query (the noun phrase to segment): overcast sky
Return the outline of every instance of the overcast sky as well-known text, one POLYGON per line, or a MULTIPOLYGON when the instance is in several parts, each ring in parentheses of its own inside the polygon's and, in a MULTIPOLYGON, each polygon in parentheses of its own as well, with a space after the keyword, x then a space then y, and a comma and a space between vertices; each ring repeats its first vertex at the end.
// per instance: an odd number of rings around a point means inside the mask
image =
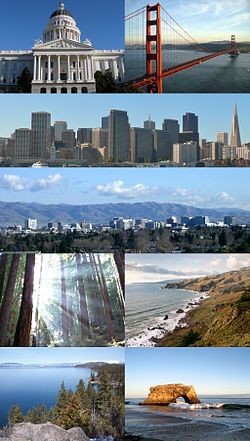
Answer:
POLYGON ((149 283, 160 282, 166 280, 187 279, 206 275, 215 274, 240 269, 240 268, 250 266, 250 254, 188 254, 184 255, 178 254, 126 254, 126 284, 129 285, 135 283, 149 283))
POLYGON ((52 203, 83 204, 124 202, 129 203, 149 201, 179 203, 204 208, 236 207, 250 210, 249 191, 249 169, 245 168, 133 168, 97 168, 20 168, 0 168, 0 201, 38 202, 47 204, 52 203))

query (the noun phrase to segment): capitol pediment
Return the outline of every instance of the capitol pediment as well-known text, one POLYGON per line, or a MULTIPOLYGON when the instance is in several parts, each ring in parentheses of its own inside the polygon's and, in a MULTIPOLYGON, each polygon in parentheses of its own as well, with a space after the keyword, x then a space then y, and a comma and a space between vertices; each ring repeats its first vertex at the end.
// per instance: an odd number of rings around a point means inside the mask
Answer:
POLYGON ((45 43, 36 43, 32 49, 34 51, 40 51, 57 49, 75 49, 79 50, 79 49, 83 50, 90 51, 94 50, 94 47, 90 44, 81 43, 66 39, 60 39, 52 41, 45 43))

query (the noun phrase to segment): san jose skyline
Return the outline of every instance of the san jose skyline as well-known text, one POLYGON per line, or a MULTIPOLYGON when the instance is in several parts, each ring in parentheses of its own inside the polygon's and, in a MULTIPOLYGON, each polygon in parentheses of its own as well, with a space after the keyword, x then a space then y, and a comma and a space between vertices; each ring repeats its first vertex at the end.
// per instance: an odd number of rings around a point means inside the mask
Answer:
POLYGON ((203 208, 212 208, 233 207, 250 210, 248 185, 249 173, 248 168, 171 168, 167 169, 163 168, 151 169, 139 168, 98 168, 73 169, 69 168, 43 168, 39 169, 29 168, 0 168, 0 201, 13 202, 26 202, 31 203, 35 201, 44 204, 57 204, 61 203, 81 205, 88 204, 127 203, 144 202, 148 201, 176 203, 203 208))
POLYGON ((158 95, 112 95, 84 96, 84 102, 77 96, 70 96, 70 106, 68 106, 69 98, 62 95, 55 96, 13 95, 2 95, 1 100, 2 105, 0 112, 1 117, 0 130, 0 137, 8 137, 18 128, 29 128, 31 124, 31 112, 45 111, 51 113, 53 121, 67 121, 70 128, 76 130, 81 127, 100 127, 102 117, 108 115, 111 109, 124 110, 128 112, 129 120, 132 126, 143 127, 143 121, 147 120, 150 114, 151 119, 156 122, 156 128, 160 130, 164 118, 177 119, 182 126, 182 116, 187 112, 195 113, 199 118, 199 129, 200 137, 210 140, 216 140, 216 132, 227 132, 230 136, 234 103, 236 101, 239 119, 241 138, 242 143, 250 141, 248 117, 249 98, 247 94, 226 94, 220 95, 198 94, 194 95, 188 94, 180 94, 164 96, 158 95))

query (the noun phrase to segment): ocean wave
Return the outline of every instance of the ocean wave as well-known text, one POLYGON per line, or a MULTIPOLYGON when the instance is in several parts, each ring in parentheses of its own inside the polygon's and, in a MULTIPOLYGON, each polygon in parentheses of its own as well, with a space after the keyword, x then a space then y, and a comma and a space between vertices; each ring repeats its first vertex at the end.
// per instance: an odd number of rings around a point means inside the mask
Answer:
POLYGON ((241 404, 233 403, 221 403, 217 404, 203 403, 198 404, 178 403, 179 402, 175 403, 169 404, 169 407, 187 410, 200 409, 217 409, 221 408, 233 410, 248 409, 250 409, 250 405, 241 404))

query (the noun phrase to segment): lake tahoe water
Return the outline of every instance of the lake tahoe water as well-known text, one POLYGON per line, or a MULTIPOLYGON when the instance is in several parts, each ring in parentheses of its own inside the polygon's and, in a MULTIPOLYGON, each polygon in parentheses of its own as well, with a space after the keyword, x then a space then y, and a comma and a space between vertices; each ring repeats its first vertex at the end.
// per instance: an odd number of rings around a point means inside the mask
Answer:
POLYGON ((21 368, 0 368, 0 395, 1 399, 0 410, 0 427, 7 425, 8 419, 8 412, 13 402, 20 405, 24 414, 26 414, 28 409, 33 407, 39 401, 42 406, 43 401, 48 408, 56 403, 56 396, 63 380, 68 391, 69 387, 74 391, 81 377, 87 385, 87 379, 90 375, 90 369, 69 367, 53 368, 48 367, 38 368, 23 367, 21 368))
POLYGON ((136 435, 140 435, 146 438, 173 441, 242 441, 246 441, 250 439, 250 398, 229 397, 231 398, 206 397, 200 398, 201 404, 197 405, 192 405, 182 404, 166 406, 138 406, 138 403, 146 399, 128 399, 128 404, 126 404, 126 416, 125 431, 136 435))
MULTIPOLYGON (((250 88, 250 54, 241 54, 233 59, 227 54, 215 58, 181 72, 163 80, 163 92, 180 93, 248 93, 250 88)), ((136 78, 146 72, 145 65, 145 51, 142 49, 137 49, 136 51, 126 50, 126 79, 136 78)), ((187 51, 183 50, 173 51, 162 50, 163 68, 165 68, 207 55, 207 53, 198 51, 187 51)))
POLYGON ((166 331, 172 331, 176 327, 180 320, 184 318, 186 312, 196 306, 198 302, 208 296, 204 293, 199 293, 195 291, 176 289, 161 289, 163 282, 159 283, 139 283, 126 286, 126 344, 129 346, 154 346, 154 342, 150 339, 163 337, 166 331), (183 309, 184 313, 175 313, 179 309, 183 309), (164 320, 167 314, 168 320, 164 320), (193 305, 188 305, 189 302, 193 305))

